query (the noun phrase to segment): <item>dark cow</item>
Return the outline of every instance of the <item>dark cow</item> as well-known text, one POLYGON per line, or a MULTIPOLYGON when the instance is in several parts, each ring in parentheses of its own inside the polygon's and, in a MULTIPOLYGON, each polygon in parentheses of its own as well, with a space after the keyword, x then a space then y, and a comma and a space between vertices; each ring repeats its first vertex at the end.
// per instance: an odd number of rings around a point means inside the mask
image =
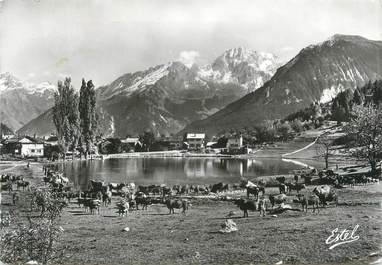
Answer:
POLYGON ((129 206, 130 206, 128 202, 124 200, 121 200, 121 201, 117 203, 117 207, 119 216, 123 215, 122 216, 123 218, 124 214, 126 217, 129 210, 129 206))
POLYGON ((150 206, 151 202, 151 198, 149 197, 145 194, 141 192, 138 192, 136 195, 135 199, 136 205, 136 209, 139 210, 139 205, 142 205, 142 210, 147 210, 149 204, 150 206))
POLYGON ((254 195, 254 196, 256 200, 258 199, 258 195, 260 190, 260 188, 256 186, 250 186, 246 188, 247 192, 247 198, 249 198, 250 194, 254 195))
POLYGON ((24 191, 25 189, 25 188, 29 186, 31 184, 27 181, 21 180, 19 180, 16 182, 17 188, 18 191, 20 186, 21 187, 23 188, 24 191))
POLYGON ((305 184, 297 183, 286 183, 286 185, 288 188, 289 193, 291 193, 292 190, 296 190, 298 194, 302 189, 304 189, 306 188, 305 184))
POLYGON ((182 207, 182 213, 184 213, 185 214, 188 209, 189 205, 189 203, 187 200, 171 199, 167 199, 165 202, 166 205, 169 210, 169 214, 174 213, 174 209, 181 209, 182 207))
POLYGON ((182 185, 181 187, 180 194, 184 195, 189 193, 190 188, 189 185, 182 185))
POLYGON ((280 183, 279 186, 279 193, 282 194, 286 194, 287 187, 284 183, 280 183))
POLYGON ((269 195, 269 199, 272 206, 272 208, 273 208, 275 204, 280 204, 286 202, 287 196, 284 194, 280 194, 278 195, 269 195))
POLYGON ((215 193, 227 191, 229 190, 229 185, 222 182, 215 184, 211 187, 211 192, 215 193))
POLYGON ((337 207, 338 202, 338 198, 336 193, 334 189, 327 185, 323 185, 325 186, 316 187, 313 189, 313 193, 317 195, 319 197, 320 201, 321 204, 325 207, 327 204, 327 202, 334 202, 337 207))
POLYGON ((276 180, 280 183, 285 183, 286 178, 284 177, 286 176, 282 176, 280 177, 276 177, 276 180))
POLYGON ((313 213, 314 213, 317 208, 318 213, 319 211, 319 205, 320 201, 318 196, 314 194, 307 197, 307 196, 301 194, 297 194, 299 195, 296 195, 298 199, 298 202, 301 203, 302 207, 302 210, 307 212, 308 208, 308 205, 312 205, 313 213))
POLYGON ((99 208, 101 204, 101 201, 97 199, 87 198, 83 200, 83 204, 86 212, 88 208, 89 210, 90 208, 90 213, 93 214, 94 214, 97 209, 98 214, 99 212, 99 208))
POLYGON ((105 192, 102 192, 102 201, 104 205, 105 206, 109 206, 107 205, 111 204, 112 198, 112 192, 109 190, 105 192))
POLYGON ((256 211, 257 207, 256 208, 257 203, 256 201, 244 199, 238 199, 234 201, 234 204, 240 208, 244 213, 244 214, 243 218, 248 217, 248 210, 255 211, 256 211))
POLYGON ((169 187, 166 186, 162 187, 162 196, 165 197, 166 195, 170 195, 169 196, 173 195, 173 190, 169 187))

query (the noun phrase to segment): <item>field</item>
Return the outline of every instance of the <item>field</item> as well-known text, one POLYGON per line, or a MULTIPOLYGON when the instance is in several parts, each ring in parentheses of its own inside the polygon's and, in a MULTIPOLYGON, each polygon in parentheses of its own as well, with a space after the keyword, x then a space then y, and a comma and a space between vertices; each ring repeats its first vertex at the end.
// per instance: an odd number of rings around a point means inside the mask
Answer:
MULTIPOLYGON (((313 214, 311 209, 306 213, 291 210, 275 216, 260 217, 258 212, 250 212, 249 218, 242 218, 242 213, 232 202, 201 198, 191 199, 192 205, 186 215, 179 213, 169 215, 168 210, 163 204, 151 205, 147 211, 133 211, 126 217, 119 217, 114 207, 118 198, 113 199, 112 206, 100 208, 100 214, 91 215, 72 202, 64 211, 60 221, 65 231, 62 244, 69 246, 62 262, 66 264, 271 264, 281 261, 285 264, 367 264, 381 258, 382 218, 381 206, 382 192, 380 184, 366 185, 339 190, 339 207, 330 206, 313 214), (355 234, 359 236, 358 241, 342 245, 330 250, 325 241, 333 229, 353 229, 358 223, 359 227, 355 234), (228 234, 221 234, 217 232, 231 210, 235 213, 231 218, 237 224, 239 231, 228 234), (121 230, 128 226, 131 230, 125 233, 121 230)), ((0 174, 2 169, 17 174, 23 174, 35 183, 39 183, 42 171, 37 163, 28 168, 23 163, 12 167, 6 164, 0 164, 0 174)), ((2 212, 9 210, 10 196, 2 192, 2 212)), ((278 193, 275 189, 268 188, 266 194, 278 193)), ((230 194, 230 196, 240 196, 241 194, 230 194)))

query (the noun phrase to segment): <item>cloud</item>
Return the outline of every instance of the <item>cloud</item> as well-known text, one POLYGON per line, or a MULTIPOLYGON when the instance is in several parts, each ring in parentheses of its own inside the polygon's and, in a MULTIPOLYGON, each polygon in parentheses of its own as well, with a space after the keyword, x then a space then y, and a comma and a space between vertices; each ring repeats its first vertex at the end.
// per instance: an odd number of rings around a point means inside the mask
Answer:
POLYGON ((178 60, 179 61, 186 65, 186 66, 190 68, 196 61, 200 56, 199 52, 198 51, 194 51, 190 50, 192 51, 184 51, 180 52, 178 60))
POLYGON ((35 73, 31 72, 29 73, 28 74, 28 78, 33 78, 37 75, 35 73))

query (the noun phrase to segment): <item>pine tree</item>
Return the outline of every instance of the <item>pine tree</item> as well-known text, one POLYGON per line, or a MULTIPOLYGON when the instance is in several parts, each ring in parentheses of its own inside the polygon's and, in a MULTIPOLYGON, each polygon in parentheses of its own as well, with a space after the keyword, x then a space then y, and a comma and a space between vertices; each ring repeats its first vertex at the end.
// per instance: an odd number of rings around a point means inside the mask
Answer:
POLYGON ((71 78, 66 78, 64 82, 60 81, 58 83, 58 91, 54 95, 55 103, 53 107, 53 121, 55 125, 59 141, 64 151, 64 157, 68 150, 72 150, 74 154, 74 152, 78 142, 79 134, 79 125, 78 102, 78 96, 71 84, 71 78))
POLYGON ((98 122, 97 123, 96 104, 96 95, 95 91, 94 86, 91 80, 86 83, 84 79, 82 79, 82 83, 80 91, 79 108, 80 123, 81 133, 81 143, 86 159, 94 144, 95 138, 97 132, 97 128, 98 122))

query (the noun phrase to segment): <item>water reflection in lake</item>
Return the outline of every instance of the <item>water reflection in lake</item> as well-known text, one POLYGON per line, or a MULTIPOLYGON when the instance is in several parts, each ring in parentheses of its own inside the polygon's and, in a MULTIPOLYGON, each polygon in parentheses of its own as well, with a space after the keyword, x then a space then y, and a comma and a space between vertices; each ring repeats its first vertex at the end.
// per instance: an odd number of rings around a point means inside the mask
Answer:
MULTIPOLYGON (((183 158, 135 158, 113 159, 90 161, 76 161, 67 163, 61 166, 66 176, 70 178, 74 183, 76 187, 86 188, 90 179, 101 180, 107 182, 133 182, 144 185, 151 184, 166 184, 170 185, 179 184, 205 184, 216 183, 221 181, 233 183, 239 182, 241 177, 252 179, 261 176, 279 174, 288 174, 291 170, 302 168, 302 166, 288 161, 283 161, 279 159, 242 159, 220 158, 183 158)), ((317 166, 321 166, 321 163, 310 161, 308 165, 317 166)))

